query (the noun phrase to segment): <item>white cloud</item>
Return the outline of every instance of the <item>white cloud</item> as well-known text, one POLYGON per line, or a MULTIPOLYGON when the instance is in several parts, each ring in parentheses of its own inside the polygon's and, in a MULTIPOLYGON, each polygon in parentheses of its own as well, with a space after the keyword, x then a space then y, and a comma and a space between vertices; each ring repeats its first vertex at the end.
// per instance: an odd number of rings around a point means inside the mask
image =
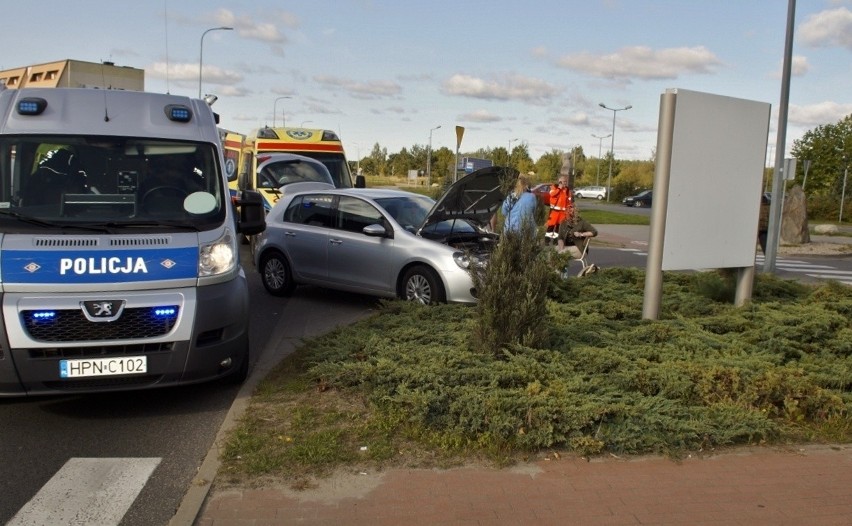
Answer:
MULTIPOLYGON (((197 63, 168 63, 168 76, 166 73, 166 62, 158 62, 145 67, 146 76, 148 76, 159 79, 168 79, 174 81, 193 81, 197 82, 199 78, 199 71, 197 63)), ((203 84, 233 85, 243 81, 243 76, 238 73, 223 69, 217 66, 204 64, 203 69, 203 84)))
POLYGON ((326 75, 314 76, 313 80, 328 87, 343 90, 353 97, 363 99, 371 99, 388 98, 397 96, 401 93, 402 89, 400 85, 396 83, 388 81, 380 81, 360 82, 350 79, 326 75))
POLYGON ((645 79, 675 79, 684 73, 712 74, 722 63, 715 55, 703 46, 688 48, 683 47, 657 50, 644 46, 624 47, 615 53, 604 55, 584 53, 563 56, 556 61, 557 66, 603 78, 618 79, 640 78, 645 79))
POLYGON ((807 45, 814 47, 841 47, 852 51, 852 11, 845 7, 825 11, 809 16, 797 31, 799 38, 807 45))
POLYGON ((485 123, 498 122, 502 120, 501 117, 495 115, 491 113, 486 110, 479 110, 461 115, 459 117, 459 121, 464 122, 476 122, 485 123))
POLYGON ((800 126, 809 128, 829 124, 835 124, 846 116, 852 114, 852 103, 839 103, 831 101, 826 101, 820 103, 804 106, 794 105, 790 105, 788 113, 788 122, 800 126))
POLYGON ((466 75, 456 74, 443 83, 442 90, 445 94, 488 100, 518 100, 538 104, 546 103, 560 93, 561 89, 542 80, 534 78, 511 74, 499 79, 487 80, 466 75))
MULTIPOLYGON (((807 57, 798 55, 792 57, 791 66, 791 76, 796 77, 802 77, 810 71, 810 65, 807 57)), ((781 78, 783 73, 783 64, 779 66, 778 70, 772 73, 771 78, 781 78)))
POLYGON ((803 56, 793 56, 791 64, 791 75, 798 77, 803 76, 809 71, 810 67, 807 57, 803 56))
POLYGON ((237 15, 229 9, 220 8, 214 12, 213 18, 216 23, 226 27, 233 27, 236 32, 243 38, 257 40, 268 43, 283 44, 287 42, 287 38, 282 34, 274 23, 270 22, 257 22, 247 15, 237 15))

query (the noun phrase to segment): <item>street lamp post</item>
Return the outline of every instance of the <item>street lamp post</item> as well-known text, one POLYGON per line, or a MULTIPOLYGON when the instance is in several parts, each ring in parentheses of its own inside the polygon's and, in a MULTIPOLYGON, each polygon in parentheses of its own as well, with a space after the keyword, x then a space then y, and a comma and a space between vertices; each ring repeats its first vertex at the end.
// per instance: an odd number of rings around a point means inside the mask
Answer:
POLYGON ((441 125, 439 125, 430 129, 429 136, 429 142, 427 152, 427 186, 431 188, 431 160, 432 138, 432 133, 433 131, 441 128, 441 125))
POLYGON ((599 103, 599 106, 608 110, 613 111, 613 121, 611 137, 611 145, 610 156, 609 171, 607 187, 607 202, 610 202, 611 186, 611 181, 613 164, 614 152, 615 123, 615 121, 617 112, 632 109, 632 104, 622 108, 610 108, 603 103, 599 103))
POLYGON ((220 26, 222 27, 217 27, 208 29, 203 32, 200 41, 199 68, 199 75, 198 98, 200 99, 202 95, 202 79, 203 57, 203 46, 204 38, 208 32, 212 31, 221 30, 233 30, 233 27, 220 26))
POLYGON ((611 137, 612 133, 605 136, 598 136, 592 133, 592 136, 599 139, 599 154, 597 164, 596 186, 599 186, 600 166, 601 155, 602 147, 602 141, 603 139, 611 137))
POLYGON ((514 139, 510 139, 508 144, 509 144, 507 152, 507 164, 509 164, 511 157, 512 147, 512 143, 517 141, 520 139, 516 138, 512 138, 514 139))
MULTIPOLYGON (((277 103, 279 100, 286 99, 290 99, 293 97, 291 96, 281 96, 277 98, 276 98, 274 102, 273 117, 273 128, 274 128, 276 124, 277 108, 277 103)), ((282 111, 282 126, 286 126, 285 122, 284 121, 284 116, 282 111)))
POLYGON ((849 161, 844 154, 843 159, 845 165, 844 174, 840 204, 839 218, 838 221, 842 223, 843 219, 843 213, 845 198, 846 186, 847 182, 848 170, 849 161))

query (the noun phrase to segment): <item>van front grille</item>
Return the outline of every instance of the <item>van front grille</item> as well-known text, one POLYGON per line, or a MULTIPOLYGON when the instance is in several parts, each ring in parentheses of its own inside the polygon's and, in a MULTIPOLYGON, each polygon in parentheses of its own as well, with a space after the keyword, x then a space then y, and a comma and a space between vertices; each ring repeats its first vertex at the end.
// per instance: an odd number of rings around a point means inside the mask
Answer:
POLYGON ((162 316, 155 312, 159 307, 126 308, 118 319, 110 322, 93 322, 86 318, 82 310, 76 309, 50 311, 54 315, 50 317, 38 316, 45 311, 21 311, 22 324, 29 335, 36 341, 51 342, 80 342, 148 338, 157 337, 167 334, 173 329, 178 318, 179 308, 175 307, 172 315, 162 316))

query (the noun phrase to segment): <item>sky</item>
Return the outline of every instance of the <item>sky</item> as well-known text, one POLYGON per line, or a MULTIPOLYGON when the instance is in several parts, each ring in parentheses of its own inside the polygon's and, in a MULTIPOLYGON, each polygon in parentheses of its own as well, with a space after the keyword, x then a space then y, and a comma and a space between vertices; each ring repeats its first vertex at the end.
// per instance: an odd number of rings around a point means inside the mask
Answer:
MULTIPOLYGON (((219 3, 215 0, 42 0, 34 2, 4 0, 0 31, 0 69, 72 59, 145 69, 145 90, 197 97, 202 62, 201 91, 219 96, 214 106, 224 128, 245 133, 267 124, 331 129, 339 133, 350 158, 367 156, 377 143, 390 154, 415 145, 456 150, 456 126, 464 127, 460 153, 486 148, 526 146, 534 161, 546 153, 582 147, 587 155, 606 154, 612 146, 616 159, 652 159, 657 141, 660 97, 668 89, 686 89, 772 104, 767 166, 774 164, 789 0, 456 0, 337 0, 315 1, 265 0, 219 3)), ((797 0, 796 5, 785 153, 803 133, 820 125, 834 124, 852 112, 852 0, 797 0)))

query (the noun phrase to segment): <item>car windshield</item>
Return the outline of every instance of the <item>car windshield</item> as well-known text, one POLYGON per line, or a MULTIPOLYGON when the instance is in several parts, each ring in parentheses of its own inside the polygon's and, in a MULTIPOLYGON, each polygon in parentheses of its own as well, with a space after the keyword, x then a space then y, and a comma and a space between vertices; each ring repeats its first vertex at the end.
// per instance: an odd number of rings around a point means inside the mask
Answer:
POLYGON ((334 186, 338 188, 349 188, 353 187, 351 175, 348 164, 344 156, 338 153, 312 152, 305 152, 299 151, 298 154, 315 159, 322 162, 328 170, 332 178, 334 186))
POLYGON ((289 184, 299 182, 320 182, 332 184, 332 180, 330 175, 324 165, 311 163, 296 159, 283 160, 275 161, 263 164, 259 176, 259 183, 261 187, 268 188, 277 188, 289 184))
POLYGON ((435 202, 430 198, 413 194, 411 196, 407 196, 380 198, 374 200, 399 224, 404 227, 410 227, 415 229, 422 225, 428 213, 433 207, 435 202))
POLYGON ((219 174, 220 170, 214 145, 179 141, 89 136, 29 136, 5 136, 0 139, 0 210, 0 229, 6 233, 21 228, 85 227, 102 225, 110 228, 205 229, 224 221, 226 200, 219 174))

